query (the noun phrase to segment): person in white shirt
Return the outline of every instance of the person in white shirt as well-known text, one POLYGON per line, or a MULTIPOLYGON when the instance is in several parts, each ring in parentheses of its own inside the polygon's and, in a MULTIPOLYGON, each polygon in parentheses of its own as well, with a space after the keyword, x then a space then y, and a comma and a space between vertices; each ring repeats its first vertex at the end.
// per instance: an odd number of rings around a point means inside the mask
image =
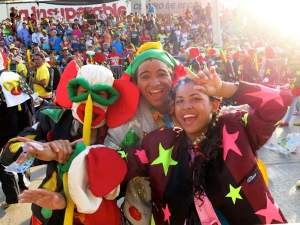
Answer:
POLYGON ((43 36, 41 32, 40 33, 40 28, 36 27, 34 29, 34 33, 32 35, 32 43, 34 43, 38 45, 39 46, 41 46, 41 38, 43 38, 43 36))

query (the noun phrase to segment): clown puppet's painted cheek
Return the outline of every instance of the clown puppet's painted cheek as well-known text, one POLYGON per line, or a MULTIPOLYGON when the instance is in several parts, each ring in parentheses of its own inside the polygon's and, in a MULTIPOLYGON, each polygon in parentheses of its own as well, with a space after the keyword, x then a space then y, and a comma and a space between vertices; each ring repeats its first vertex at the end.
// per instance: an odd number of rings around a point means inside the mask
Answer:
POLYGON ((3 82, 3 87, 8 91, 14 96, 20 95, 22 92, 21 88, 20 87, 19 80, 9 80, 11 81, 7 81, 3 82))
MULTIPOLYGON (((92 127, 96 127, 103 123, 104 122, 106 114, 106 112, 102 107, 96 106, 94 103, 93 108, 92 126, 92 127)), ((79 117, 81 121, 84 121, 84 118, 86 105, 85 103, 81 103, 78 107, 76 112, 79 117)))
POLYGON ((15 96, 20 95, 22 92, 21 88, 19 87, 20 86, 16 87, 11 90, 11 94, 15 96))
MULTIPOLYGON (((104 125, 106 121, 106 115, 107 107, 105 107, 94 102, 93 103, 93 104, 92 123, 92 125, 91 123, 92 128, 96 128, 100 127, 104 125)), ((84 100, 84 102, 78 103, 73 103, 72 108, 73 115, 77 120, 83 124, 84 123, 84 119, 86 103, 84 100)))

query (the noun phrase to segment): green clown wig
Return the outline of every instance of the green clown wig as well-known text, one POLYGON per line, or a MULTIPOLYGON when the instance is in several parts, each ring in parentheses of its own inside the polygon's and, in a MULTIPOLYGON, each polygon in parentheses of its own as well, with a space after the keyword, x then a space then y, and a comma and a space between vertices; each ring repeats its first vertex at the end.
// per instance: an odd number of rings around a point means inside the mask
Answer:
POLYGON ((140 46, 140 47, 137 52, 137 54, 134 59, 129 65, 126 70, 125 73, 129 74, 132 78, 136 80, 136 73, 139 66, 145 61, 149 59, 157 59, 165 63, 168 67, 172 68, 172 71, 179 64, 177 60, 167 52, 163 50, 160 42, 147 42, 140 46))

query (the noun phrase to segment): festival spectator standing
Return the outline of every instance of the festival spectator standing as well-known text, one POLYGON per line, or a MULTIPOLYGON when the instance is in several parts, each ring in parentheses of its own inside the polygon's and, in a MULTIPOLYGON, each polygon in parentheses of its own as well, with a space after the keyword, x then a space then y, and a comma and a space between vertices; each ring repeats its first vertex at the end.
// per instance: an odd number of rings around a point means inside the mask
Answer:
POLYGON ((140 33, 137 29, 136 24, 132 24, 131 29, 129 33, 129 36, 132 44, 133 43, 137 48, 139 45, 139 39, 140 33))
POLYGON ((116 36, 114 40, 112 42, 112 49, 115 48, 117 54, 118 53, 120 55, 124 54, 123 53, 123 43, 121 41, 119 36, 116 36))
POLYGON ((32 80, 33 86, 33 91, 37 93, 39 97, 43 98, 47 98, 51 97, 52 92, 51 94, 50 90, 46 90, 47 86, 48 87, 50 80, 50 73, 46 61, 45 63, 45 58, 43 54, 40 52, 38 53, 36 53, 33 57, 33 62, 36 69, 36 72, 33 81, 32 80))
POLYGON ((16 73, 17 73, 25 79, 23 80, 28 80, 28 71, 26 65, 24 63, 24 59, 23 61, 22 56, 19 55, 15 57, 15 61, 17 62, 16 69, 16 73))
POLYGON ((109 29, 106 29, 103 35, 104 41, 103 46, 104 50, 106 50, 110 48, 112 41, 112 39, 109 29))
POLYGON ((60 44, 62 49, 66 48, 70 50, 71 48, 71 43, 67 36, 65 34, 63 37, 63 41, 60 43, 62 44, 60 44))
POLYGON ((73 38, 77 37, 75 38, 80 38, 82 36, 82 32, 78 24, 75 23, 73 26, 72 34, 73 38))
POLYGON ((49 37, 47 31, 48 30, 43 29, 42 31, 41 42, 41 46, 42 50, 43 50, 47 52, 51 51, 50 50, 49 37))
POLYGON ((106 20, 107 22, 107 16, 103 9, 100 9, 99 14, 99 20, 101 24, 101 26, 105 26, 107 24, 106 20))
POLYGON ((58 57, 57 62, 59 66, 59 71, 62 72, 69 61, 71 57, 71 55, 69 51, 69 48, 67 47, 63 47, 61 52, 58 57))
POLYGON ((156 8, 150 1, 147 5, 147 13, 150 14, 155 15, 156 13, 156 8))
POLYGON ((57 31, 55 29, 51 29, 49 33, 49 40, 50 50, 54 50, 55 42, 56 44, 57 35, 57 31))
POLYGON ((53 47, 57 54, 59 54, 62 48, 61 46, 62 40, 62 36, 63 34, 61 32, 57 32, 57 35, 54 43, 54 47, 53 47))
POLYGON ((149 34, 148 30, 144 30, 141 36, 140 37, 140 44, 141 44, 151 41, 151 36, 149 34))
POLYGON ((107 58, 103 53, 101 49, 102 48, 98 48, 95 53, 94 60, 94 62, 100 65, 106 63, 107 59, 107 58))
POLYGON ((16 18, 17 16, 18 18, 18 10, 16 8, 12 7, 10 9, 10 18, 12 23, 14 23, 16 18))
POLYGON ((112 52, 110 53, 109 54, 107 58, 112 72, 113 72, 115 78, 119 78, 122 72, 122 56, 118 53, 116 48, 114 47, 112 47, 112 52))
POLYGON ((31 38, 32 38, 32 43, 37 44, 39 46, 41 46, 41 39, 43 38, 43 34, 41 33, 39 28, 37 26, 36 28, 35 26, 34 31, 31 38))
POLYGON ((19 32, 20 38, 23 42, 27 48, 31 45, 31 36, 29 32, 28 28, 25 22, 23 22, 22 25, 23 26, 21 30, 20 28, 20 34, 19 32))

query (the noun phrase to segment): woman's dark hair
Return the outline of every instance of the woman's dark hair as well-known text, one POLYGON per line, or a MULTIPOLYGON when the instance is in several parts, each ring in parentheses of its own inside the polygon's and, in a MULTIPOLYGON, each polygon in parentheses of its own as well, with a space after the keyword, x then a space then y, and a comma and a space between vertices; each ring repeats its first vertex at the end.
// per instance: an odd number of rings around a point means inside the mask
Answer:
POLYGON ((205 135, 206 137, 199 145, 199 150, 201 153, 195 159, 192 166, 193 172, 193 185, 194 193, 196 197, 201 199, 203 195, 206 188, 206 178, 209 177, 209 171, 211 166, 215 166, 219 162, 217 161, 219 153, 221 152, 217 150, 220 148, 221 143, 220 126, 218 122, 219 113, 217 112, 212 115, 212 119, 208 125, 208 128, 205 135))
MULTIPOLYGON (((193 182, 193 188, 194 194, 197 198, 201 199, 205 191, 206 187, 206 179, 209 175, 209 170, 211 166, 218 163, 217 159, 220 152, 216 150, 219 149, 221 143, 220 126, 218 122, 219 116, 219 110, 213 113, 210 121, 208 124, 207 129, 200 143, 193 143, 192 146, 186 141, 187 137, 184 135, 180 142, 180 149, 188 151, 189 148, 193 148, 193 150, 199 151, 192 164, 193 182)), ((186 77, 186 78, 179 80, 173 89, 172 94, 175 100, 176 93, 179 87, 185 84, 190 83, 195 83, 191 79, 186 77)), ((210 97, 211 102, 212 101, 217 99, 214 97, 210 97)))

